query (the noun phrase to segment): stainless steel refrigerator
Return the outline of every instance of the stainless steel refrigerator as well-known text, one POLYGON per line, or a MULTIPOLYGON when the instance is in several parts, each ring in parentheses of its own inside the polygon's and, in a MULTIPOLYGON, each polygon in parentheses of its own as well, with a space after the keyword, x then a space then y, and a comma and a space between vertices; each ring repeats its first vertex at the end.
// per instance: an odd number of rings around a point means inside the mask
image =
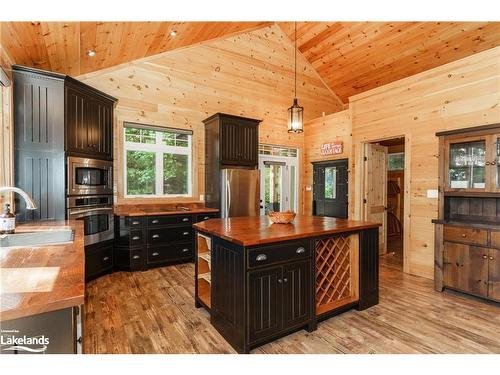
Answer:
POLYGON ((259 169, 221 169, 221 218, 243 216, 260 216, 260 194, 259 169))

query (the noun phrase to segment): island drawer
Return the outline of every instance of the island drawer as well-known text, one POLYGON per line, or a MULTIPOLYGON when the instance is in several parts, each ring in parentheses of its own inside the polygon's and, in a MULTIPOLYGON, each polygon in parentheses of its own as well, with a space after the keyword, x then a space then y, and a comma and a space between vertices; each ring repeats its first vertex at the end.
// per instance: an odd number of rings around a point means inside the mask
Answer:
POLYGON ((161 246, 152 246, 148 248, 147 253, 147 261, 149 264, 154 263, 172 261, 179 260, 187 258, 192 258, 193 254, 193 247, 191 243, 187 243, 183 244, 161 246))
POLYGON ((137 228, 141 228, 144 226, 145 222, 146 221, 144 217, 125 217, 123 221, 124 223, 123 227, 126 228, 130 228, 132 229, 137 228))
POLYGON ((251 249, 248 252, 248 267, 251 268, 266 266, 277 263, 307 258, 311 256, 310 246, 308 241, 300 241, 296 242, 277 245, 272 245, 251 249))
POLYGON ((160 228, 156 229, 148 229, 148 244, 156 244, 168 242, 185 241, 192 240, 193 236, 193 229, 190 227, 183 226, 185 227, 160 228))
POLYGON ((482 229, 462 227, 447 225, 445 225, 443 229, 443 235, 444 241, 457 242, 470 244, 483 245, 488 245, 488 234, 487 230, 482 229))
POLYGON ((158 216, 148 217, 147 220, 148 227, 154 227, 166 225, 177 224, 185 224, 192 223, 193 219, 193 215, 187 214, 189 215, 178 215, 158 216))

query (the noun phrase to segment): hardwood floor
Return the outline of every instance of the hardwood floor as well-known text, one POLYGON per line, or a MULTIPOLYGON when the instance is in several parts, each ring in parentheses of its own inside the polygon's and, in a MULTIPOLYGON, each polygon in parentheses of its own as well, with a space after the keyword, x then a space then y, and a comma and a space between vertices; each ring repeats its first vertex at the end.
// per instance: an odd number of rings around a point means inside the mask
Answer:
MULTIPOLYGON (((500 307, 457 294, 434 292, 431 280, 405 274, 392 268, 381 266, 380 304, 364 311, 353 310, 320 323, 316 332, 308 333, 303 330, 256 349, 251 353, 500 353, 500 307)), ((194 288, 193 276, 195 268, 191 263, 132 273, 121 272, 99 278, 86 286, 84 346, 86 353, 236 353, 209 323, 209 317, 205 310, 195 308, 193 300, 194 288)))
POLYGON ((401 271, 403 270, 403 235, 399 236, 391 236, 387 238, 387 253, 380 256, 379 260, 381 265, 401 271))

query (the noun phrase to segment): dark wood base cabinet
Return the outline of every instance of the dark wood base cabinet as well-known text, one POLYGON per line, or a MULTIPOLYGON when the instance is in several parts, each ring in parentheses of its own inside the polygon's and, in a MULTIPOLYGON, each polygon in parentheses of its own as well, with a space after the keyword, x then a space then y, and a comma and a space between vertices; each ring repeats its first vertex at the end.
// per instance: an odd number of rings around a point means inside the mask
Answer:
POLYGON ((186 212, 188 213, 180 215, 144 216, 115 216, 115 245, 114 254, 116 270, 136 271, 145 270, 156 267, 186 262, 192 262, 194 258, 194 231, 192 227, 193 223, 217 217, 218 213, 207 213, 199 214, 186 212))
POLYGON ((87 282, 109 273, 113 272, 113 253, 114 241, 110 240, 101 243, 85 246, 85 281, 87 282))
POLYGON ((361 311, 378 303, 378 229, 338 235, 278 242, 265 245, 245 247, 204 232, 197 232, 195 272, 195 306, 209 309, 212 324, 238 353, 247 353, 254 348, 303 328, 310 332, 316 330, 318 321, 355 307, 361 311), (345 260, 341 265, 338 261, 339 257, 345 260), (325 282, 330 276, 332 281, 325 282))

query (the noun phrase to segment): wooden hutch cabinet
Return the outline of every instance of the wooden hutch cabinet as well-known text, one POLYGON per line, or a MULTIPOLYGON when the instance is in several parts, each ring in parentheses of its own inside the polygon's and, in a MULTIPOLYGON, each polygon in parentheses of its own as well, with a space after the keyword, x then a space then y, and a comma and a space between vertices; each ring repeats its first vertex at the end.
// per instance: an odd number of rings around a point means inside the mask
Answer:
POLYGON ((500 124, 490 125, 459 130, 437 133, 440 138, 440 159, 439 174, 440 178, 439 213, 438 219, 433 221, 436 225, 435 230, 435 289, 441 291, 445 288, 456 290, 500 303, 500 124))

